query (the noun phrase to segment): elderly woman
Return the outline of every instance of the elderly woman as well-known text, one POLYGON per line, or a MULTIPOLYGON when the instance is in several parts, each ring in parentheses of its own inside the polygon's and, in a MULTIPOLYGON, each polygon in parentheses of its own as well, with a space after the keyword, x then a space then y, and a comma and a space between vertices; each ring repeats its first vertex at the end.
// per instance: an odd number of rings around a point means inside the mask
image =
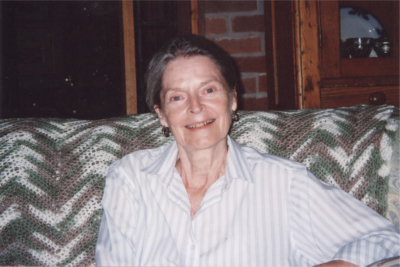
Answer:
POLYGON ((400 254, 399 237, 394 226, 360 202, 338 189, 320 182, 302 165, 286 159, 261 154, 251 148, 238 146, 228 135, 232 121, 236 120, 238 73, 232 58, 213 42, 198 36, 187 36, 173 39, 156 54, 149 65, 147 79, 147 104, 156 112, 165 136, 172 134, 176 142, 154 149, 135 152, 114 163, 108 172, 102 205, 104 209, 96 251, 97 265, 162 266, 314 266, 320 264, 328 266, 364 266, 375 261, 400 254))

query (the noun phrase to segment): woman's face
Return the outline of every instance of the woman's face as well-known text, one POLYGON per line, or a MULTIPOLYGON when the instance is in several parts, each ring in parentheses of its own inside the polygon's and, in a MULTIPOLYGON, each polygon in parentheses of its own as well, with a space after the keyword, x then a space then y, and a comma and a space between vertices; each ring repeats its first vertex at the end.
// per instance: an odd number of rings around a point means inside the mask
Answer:
POLYGON ((218 67, 212 60, 205 56, 194 56, 186 58, 180 57, 168 63, 164 71, 162 83, 162 89, 160 93, 161 103, 161 108, 155 105, 155 109, 162 125, 170 128, 179 146, 191 150, 199 150, 209 148, 216 146, 226 139, 231 123, 231 112, 236 110, 237 106, 236 91, 230 104, 229 97, 228 87, 218 67))

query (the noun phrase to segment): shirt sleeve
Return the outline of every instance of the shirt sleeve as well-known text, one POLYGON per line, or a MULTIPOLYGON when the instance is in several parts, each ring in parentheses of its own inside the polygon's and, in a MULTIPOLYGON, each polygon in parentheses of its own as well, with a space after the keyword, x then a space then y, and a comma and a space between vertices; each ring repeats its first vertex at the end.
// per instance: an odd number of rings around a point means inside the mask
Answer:
POLYGON ((96 266, 133 266, 135 262, 135 256, 134 235, 136 227, 134 217, 136 213, 136 208, 134 196, 134 185, 127 178, 120 166, 120 161, 110 166, 107 176, 102 203, 104 211, 99 231, 95 254, 96 262, 96 266))
POLYGON ((334 260, 344 260, 360 266, 366 266, 378 260, 400 255, 400 236, 396 227, 380 215, 347 193, 338 188, 320 181, 310 172, 305 169, 301 171, 297 171, 293 174, 293 178, 290 188, 290 207, 292 236, 295 241, 297 252, 307 259, 308 265, 315 265, 334 260))

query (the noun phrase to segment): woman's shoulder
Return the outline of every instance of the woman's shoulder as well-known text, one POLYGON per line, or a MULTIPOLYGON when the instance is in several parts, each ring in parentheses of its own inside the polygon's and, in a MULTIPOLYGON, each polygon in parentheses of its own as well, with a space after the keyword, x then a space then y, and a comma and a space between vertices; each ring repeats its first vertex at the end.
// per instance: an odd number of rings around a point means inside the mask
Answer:
POLYGON ((251 147, 245 146, 241 146, 246 158, 252 163, 255 164, 269 164, 278 166, 282 168, 289 169, 302 169, 302 170, 306 168, 307 167, 303 164, 290 159, 275 155, 267 153, 262 153, 255 149, 251 147))
POLYGON ((134 167, 134 169, 140 169, 146 166, 152 162, 156 159, 160 157, 161 154, 165 152, 166 149, 172 145, 171 143, 168 143, 156 148, 142 150, 134 151, 124 156, 118 160, 112 163, 109 168, 109 171, 114 171, 120 169, 124 169, 128 167, 134 167))

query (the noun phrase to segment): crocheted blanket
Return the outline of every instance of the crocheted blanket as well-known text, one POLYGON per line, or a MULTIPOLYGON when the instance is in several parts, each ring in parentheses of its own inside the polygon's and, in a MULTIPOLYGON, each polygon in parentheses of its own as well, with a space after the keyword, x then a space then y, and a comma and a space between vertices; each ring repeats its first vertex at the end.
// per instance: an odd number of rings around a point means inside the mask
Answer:
MULTIPOLYGON (((100 206, 107 169, 112 162, 133 151, 157 147, 173 141, 173 137, 166 138, 161 135, 161 128, 157 119, 152 113, 93 121, 50 119, 10 119, 0 121, 0 265, 94 265, 94 252, 102 211, 100 206)), ((269 153, 302 162, 320 179, 343 189, 384 216, 387 208, 388 179, 390 172, 390 161, 396 130, 399 124, 399 109, 391 106, 356 106, 346 108, 319 110, 302 110, 287 112, 239 112, 240 120, 233 125, 230 135, 240 144, 250 146, 264 153, 269 153)))

